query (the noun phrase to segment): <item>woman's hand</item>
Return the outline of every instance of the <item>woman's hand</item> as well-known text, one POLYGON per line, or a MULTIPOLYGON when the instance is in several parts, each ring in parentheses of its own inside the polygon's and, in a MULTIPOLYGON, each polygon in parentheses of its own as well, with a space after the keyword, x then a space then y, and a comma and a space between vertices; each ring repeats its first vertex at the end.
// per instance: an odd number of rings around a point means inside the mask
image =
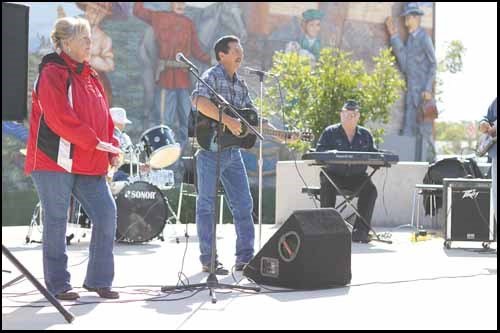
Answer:
POLYGON ((99 141, 99 142, 96 147, 96 149, 101 151, 117 154, 123 153, 120 148, 114 146, 110 143, 109 142, 99 141))

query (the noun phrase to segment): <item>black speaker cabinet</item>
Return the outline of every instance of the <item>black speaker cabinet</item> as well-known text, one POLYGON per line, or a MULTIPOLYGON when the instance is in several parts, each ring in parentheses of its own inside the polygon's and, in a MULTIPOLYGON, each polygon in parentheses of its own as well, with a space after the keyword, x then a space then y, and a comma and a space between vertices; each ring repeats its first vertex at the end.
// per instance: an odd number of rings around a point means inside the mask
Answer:
POLYGON ((28 79, 27 75, 28 67, 28 41, 29 7, 21 4, 7 3, 2 2, 2 120, 8 120, 23 121, 27 116, 27 83, 28 79))
POLYGON ((492 208, 491 197, 490 193, 491 187, 491 179, 475 179, 445 178, 443 181, 443 187, 445 215, 445 245, 448 249, 453 241, 467 241, 492 242, 496 241, 496 233, 494 219, 494 212, 492 208))
POLYGON ((351 279, 351 234, 342 216, 334 208, 326 208, 322 209, 300 210, 294 212, 281 227, 262 248, 244 270, 244 275, 260 284, 297 289, 308 289, 325 288, 348 284, 351 279))

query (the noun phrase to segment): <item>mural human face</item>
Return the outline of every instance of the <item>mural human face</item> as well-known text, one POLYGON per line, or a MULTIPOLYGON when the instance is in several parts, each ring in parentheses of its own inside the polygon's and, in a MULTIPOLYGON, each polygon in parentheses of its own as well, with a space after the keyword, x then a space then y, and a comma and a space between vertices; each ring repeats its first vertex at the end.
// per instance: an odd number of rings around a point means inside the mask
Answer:
POLYGON ((414 31, 419 27, 420 23, 420 17, 418 16, 409 15, 405 17, 405 25, 410 33, 414 31))
POLYGON ((179 15, 184 15, 185 9, 185 2, 171 2, 171 8, 173 12, 179 15))
POLYGON ((80 63, 86 61, 90 61, 91 39, 90 31, 86 31, 66 41, 66 45, 65 52, 74 60, 80 63))
POLYGON ((244 57, 244 52, 243 48, 239 42, 231 42, 228 44, 229 48, 228 53, 226 54, 222 52, 219 53, 220 61, 229 72, 233 73, 237 71, 241 65, 243 61, 244 57))
POLYGON ((112 3, 102 3, 107 5, 100 5, 96 4, 89 2, 91 3, 88 3, 86 8, 85 15, 91 26, 95 26, 99 24, 107 14, 108 9, 111 5, 110 4, 112 3))
POLYGON ((310 38, 317 38, 319 34, 321 27, 321 21, 319 20, 312 20, 305 23, 305 34, 310 38))

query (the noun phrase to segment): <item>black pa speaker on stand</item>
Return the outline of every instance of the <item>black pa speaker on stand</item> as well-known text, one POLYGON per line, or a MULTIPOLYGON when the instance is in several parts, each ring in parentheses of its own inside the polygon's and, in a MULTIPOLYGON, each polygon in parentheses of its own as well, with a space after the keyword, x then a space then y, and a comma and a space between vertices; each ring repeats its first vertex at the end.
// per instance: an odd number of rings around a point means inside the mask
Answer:
POLYGON ((334 287, 348 284, 351 280, 351 234, 344 220, 338 211, 332 208, 301 210, 295 211, 245 268, 243 273, 247 277, 259 284, 298 289, 313 289, 334 287))
POLYGON ((7 3, 2 2, 2 120, 15 121, 23 121, 27 116, 27 90, 28 55, 29 7, 21 4, 7 3))

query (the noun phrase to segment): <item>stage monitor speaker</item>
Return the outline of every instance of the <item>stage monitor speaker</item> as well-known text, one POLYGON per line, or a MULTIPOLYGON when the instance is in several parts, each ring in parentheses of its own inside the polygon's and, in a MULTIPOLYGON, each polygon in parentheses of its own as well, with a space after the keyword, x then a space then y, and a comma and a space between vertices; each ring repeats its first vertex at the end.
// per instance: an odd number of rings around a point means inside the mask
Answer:
POLYGON ((337 210, 330 208, 322 209, 296 210, 263 247, 260 251, 244 269, 244 275, 257 283, 267 285, 297 289, 313 289, 334 287, 348 284, 351 279, 351 234, 344 220, 337 210))
POLYGON ((447 242, 456 241, 467 241, 494 242, 496 239, 496 235, 493 206, 491 200, 490 190, 492 184, 491 179, 473 179, 451 178, 443 178, 444 204, 446 208, 445 239, 447 242))
POLYGON ((11 3, 2 3, 2 120, 6 120, 23 121, 27 116, 27 87, 28 55, 29 7, 24 5, 11 3))

